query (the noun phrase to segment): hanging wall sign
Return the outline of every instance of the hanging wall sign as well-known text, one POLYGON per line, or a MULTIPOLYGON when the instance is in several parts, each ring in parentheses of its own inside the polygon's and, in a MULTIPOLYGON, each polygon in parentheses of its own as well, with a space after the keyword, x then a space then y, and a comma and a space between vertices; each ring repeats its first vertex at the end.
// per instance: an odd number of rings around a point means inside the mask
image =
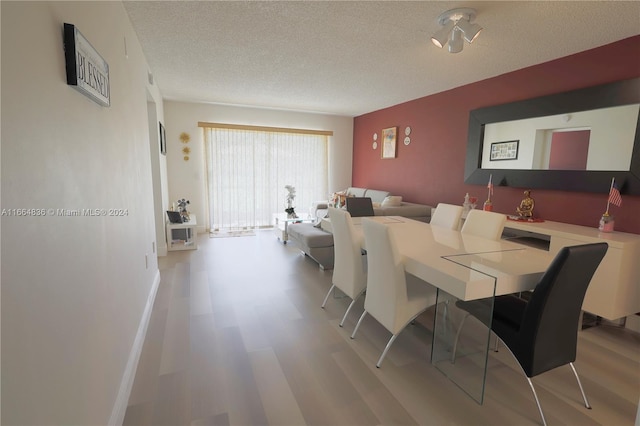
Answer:
POLYGON ((110 106, 110 91, 109 68, 108 64, 73 24, 64 23, 64 44, 66 65, 67 83, 99 104, 105 106, 110 106))

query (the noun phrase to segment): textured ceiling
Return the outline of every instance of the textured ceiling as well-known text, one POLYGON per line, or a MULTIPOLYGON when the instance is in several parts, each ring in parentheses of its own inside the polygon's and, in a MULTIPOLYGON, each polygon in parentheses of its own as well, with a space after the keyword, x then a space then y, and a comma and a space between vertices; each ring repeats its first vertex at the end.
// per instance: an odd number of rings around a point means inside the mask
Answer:
POLYGON ((249 2, 245 1, 123 1, 139 39, 155 79, 165 99, 297 110, 355 116, 558 58, 640 34, 640 1, 500 1, 496 2, 474 1, 354 1, 249 2), (444 11, 455 7, 474 7, 477 11, 476 21, 485 29, 471 46, 466 43, 462 52, 455 54, 436 48, 428 39, 440 28, 436 18, 444 11))

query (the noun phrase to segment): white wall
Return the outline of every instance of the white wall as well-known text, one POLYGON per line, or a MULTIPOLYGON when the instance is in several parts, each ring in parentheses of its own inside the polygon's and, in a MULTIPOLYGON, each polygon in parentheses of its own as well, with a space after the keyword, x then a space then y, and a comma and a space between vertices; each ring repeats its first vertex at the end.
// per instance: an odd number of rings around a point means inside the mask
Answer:
POLYGON ((2 238, 1 244, 2 326, 2 424, 102 424, 121 419, 137 357, 145 316, 159 279, 157 260, 152 251, 155 240, 147 100, 147 90, 160 108, 155 115, 162 117, 159 89, 147 83, 147 63, 121 2, 2 2, 1 6, 2 138, 1 178, 2 238), (64 22, 75 24, 110 65, 111 107, 102 107, 66 85, 62 31, 64 22), (9 216, 10 209, 126 209, 126 216, 66 217, 49 213, 44 216, 9 216))
POLYGON ((344 189, 351 185, 353 148, 353 118, 338 116, 276 110, 229 106, 165 101, 164 105, 167 139, 167 155, 170 203, 180 198, 190 199, 189 211, 197 215, 199 232, 203 232, 205 228, 206 213, 204 151, 203 131, 198 126, 198 122, 209 122, 320 130, 330 130, 334 132, 329 144, 329 192, 344 189), (189 133, 191 140, 187 145, 191 150, 189 161, 184 161, 182 149, 185 145, 180 142, 179 135, 183 132, 189 133))
POLYGON ((158 112, 164 111, 162 102, 156 104, 149 92, 147 98, 148 121, 150 140, 150 153, 152 173, 153 189, 153 195, 155 226, 157 249, 158 256, 165 256, 167 253, 167 246, 165 226, 165 207, 169 202, 168 193, 167 164, 166 155, 161 154, 160 145, 159 125, 158 112))

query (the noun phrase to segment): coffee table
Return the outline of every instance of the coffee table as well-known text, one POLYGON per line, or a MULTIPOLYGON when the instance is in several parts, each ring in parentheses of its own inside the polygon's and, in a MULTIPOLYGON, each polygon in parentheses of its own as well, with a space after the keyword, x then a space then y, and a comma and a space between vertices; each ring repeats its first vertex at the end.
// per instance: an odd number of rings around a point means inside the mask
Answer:
POLYGON ((289 238, 288 236, 287 229, 289 224, 298 223, 310 223, 314 222, 314 218, 310 217, 302 218, 304 217, 293 218, 289 218, 286 213, 278 213, 273 215, 274 217, 275 225, 274 229, 279 240, 286 244, 289 238))

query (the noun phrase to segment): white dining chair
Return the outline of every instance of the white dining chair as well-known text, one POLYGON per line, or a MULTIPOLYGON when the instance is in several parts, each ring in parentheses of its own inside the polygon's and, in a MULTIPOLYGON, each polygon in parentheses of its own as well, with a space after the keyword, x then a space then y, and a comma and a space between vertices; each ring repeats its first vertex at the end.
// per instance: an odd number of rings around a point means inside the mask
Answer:
POLYGON ((332 280, 332 284, 322 304, 322 308, 324 308, 330 295, 336 287, 352 299, 339 325, 342 327, 350 311, 360 296, 364 293, 367 284, 366 267, 366 260, 367 256, 363 255, 361 249, 361 241, 356 238, 351 217, 347 211, 342 209, 329 208, 329 217, 331 221, 334 241, 334 266, 332 280))
POLYGON ((454 230, 458 230, 460 226, 460 221, 463 211, 463 207, 461 206, 442 203, 438 203, 429 223, 434 226, 446 228, 454 230))
POLYGON ((372 316, 389 331, 392 335, 376 365, 379 368, 391 345, 402 330, 421 313, 431 306, 435 305, 437 292, 436 288, 412 275, 406 273, 401 256, 387 226, 370 219, 363 219, 362 223, 367 251, 368 262, 367 294, 365 300, 365 310, 359 320, 350 338, 355 338, 356 333, 367 313, 372 316))
POLYGON ((503 214, 475 209, 469 211, 462 227, 461 232, 464 234, 469 234, 493 240, 500 240, 506 220, 506 216, 503 214))

